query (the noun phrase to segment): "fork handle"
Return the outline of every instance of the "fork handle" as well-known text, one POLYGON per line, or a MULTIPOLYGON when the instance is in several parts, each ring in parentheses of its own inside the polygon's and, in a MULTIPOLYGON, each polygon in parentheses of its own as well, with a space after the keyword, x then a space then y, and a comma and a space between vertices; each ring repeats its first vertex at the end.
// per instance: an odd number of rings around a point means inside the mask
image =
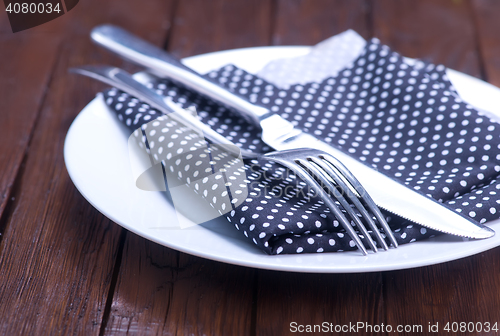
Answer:
POLYGON ((197 132, 202 132, 205 137, 211 141, 212 145, 218 145, 225 151, 233 156, 238 157, 241 155, 246 158, 255 158, 257 155, 246 150, 241 149, 211 128, 203 123, 195 117, 191 115, 179 106, 169 100, 164 100, 163 97, 134 79, 133 77, 123 70, 118 68, 100 65, 89 65, 76 68, 70 68, 71 72, 89 77, 113 86, 139 99, 173 119, 184 124, 197 132))
POLYGON ((195 91, 213 99, 231 108, 235 109, 255 125, 260 126, 260 121, 271 114, 269 110, 263 107, 250 103, 244 98, 204 78, 195 71, 186 66, 179 60, 172 55, 161 49, 147 42, 116 26, 107 24, 98 26, 92 30, 91 35, 92 40, 97 44, 117 54, 127 60, 131 61, 148 69, 159 76, 164 76, 170 78, 195 91))

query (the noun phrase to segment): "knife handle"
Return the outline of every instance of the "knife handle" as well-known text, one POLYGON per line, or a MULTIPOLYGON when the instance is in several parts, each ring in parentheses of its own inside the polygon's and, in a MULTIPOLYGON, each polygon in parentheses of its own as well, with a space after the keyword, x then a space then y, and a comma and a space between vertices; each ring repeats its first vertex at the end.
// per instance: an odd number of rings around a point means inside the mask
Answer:
POLYGON ((117 54, 127 60, 131 61, 148 69, 157 75, 167 77, 175 81, 180 83, 186 87, 236 110, 254 124, 260 126, 260 121, 268 117, 271 113, 268 109, 251 103, 244 98, 204 78, 198 73, 181 63, 181 61, 165 51, 147 42, 116 26, 107 24, 98 26, 91 31, 91 39, 97 44, 117 54))

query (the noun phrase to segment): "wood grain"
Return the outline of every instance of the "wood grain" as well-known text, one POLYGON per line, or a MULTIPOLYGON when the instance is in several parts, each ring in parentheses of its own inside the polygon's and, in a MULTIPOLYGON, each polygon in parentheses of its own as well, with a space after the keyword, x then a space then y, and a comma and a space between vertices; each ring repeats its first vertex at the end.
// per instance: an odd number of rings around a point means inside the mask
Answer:
POLYGON ((141 333, 159 335, 163 334, 216 335, 248 335, 251 328, 252 300, 254 273, 252 269, 228 265, 195 257, 172 250, 146 240, 133 234, 128 234, 110 316, 106 329, 104 334, 141 333))
MULTIPOLYGON (((7 205, 12 202, 11 192, 13 188, 30 140, 52 73, 57 56, 58 49, 62 36, 58 33, 65 25, 65 20, 56 20, 34 31, 24 31, 16 34, 12 34, 6 11, 0 14, 0 72, 2 76, 0 83, 0 133, 3 139, 0 145, 0 172, 0 218, 9 216, 3 214, 7 205), (18 85, 22 82, 22 90, 18 85)), ((4 229, 5 221, 0 219, 0 235, 4 229)))
POLYGON ((0 291, 0 333, 6 335, 47 334, 99 334, 119 247, 121 229, 96 211, 78 192, 68 177, 63 161, 63 145, 67 130, 77 114, 102 86, 67 74, 68 67, 86 63, 113 62, 117 59, 97 50, 89 41, 88 32, 94 25, 108 21, 137 30, 143 29, 151 37, 163 37, 166 31, 152 30, 165 24, 165 4, 160 2, 144 4, 138 1, 89 1, 83 2, 68 14, 52 23, 61 44, 53 46, 36 28, 14 35, 14 44, 0 50, 10 55, 15 70, 4 69, 13 73, 11 82, 1 79, 10 95, 5 100, 1 117, 10 122, 11 127, 21 126, 19 138, 8 144, 20 146, 30 143, 12 195, 15 199, 3 218, 4 230, 0 247, 0 277, 2 284, 0 291), (40 112, 30 141, 28 133, 34 118, 27 114, 26 127, 15 116, 18 106, 40 112), (43 62, 52 63, 51 52, 58 56, 48 84, 43 62), (128 14, 140 11, 145 15, 135 18, 128 14), (32 42, 34 48, 22 45, 19 41, 32 42), (29 92, 23 92, 24 87, 37 87, 29 92), (47 94, 41 102, 39 92, 47 94), (6 118, 6 113, 15 114, 6 118), (42 69, 34 69, 38 64, 42 69), (31 84, 31 78, 37 82, 31 84))
POLYGON ((477 28, 477 42, 482 58, 486 79, 492 84, 500 88, 500 44, 499 40, 500 22, 499 18, 500 8, 500 2, 493 0, 472 0, 472 7, 476 26, 477 28))
MULTIPOLYGON (((0 191, 0 218, 11 196, 12 189, 23 159, 39 112, 40 106, 43 101, 57 54, 57 47, 60 39, 56 36, 45 35, 43 39, 36 36, 26 34, 19 36, 10 33, 0 34, 0 60, 0 72, 2 76, 0 83, 0 133, 3 141, 0 142, 0 191), (40 56, 39 61, 33 61, 33 52, 40 56), (23 84, 20 89, 18 82, 23 84)), ((3 230, 2 225, 0 225, 0 234, 3 230)))
POLYGON ((500 313, 497 308, 500 304, 499 277, 499 263, 498 248, 491 251, 463 259, 442 264, 402 271, 388 272, 384 273, 384 294, 387 311, 387 323, 395 326, 399 324, 422 325, 424 333, 428 331, 428 325, 438 323, 442 333, 446 323, 459 322, 474 322, 499 321, 500 313))
POLYGON ((211 1, 199 0, 184 0, 179 2, 173 28, 172 35, 168 43, 169 50, 178 57, 185 57, 215 51, 238 48, 269 45, 271 36, 271 28, 273 19, 272 0, 254 0, 250 1, 238 0, 215 0, 211 1))
POLYGON ((318 43, 325 39, 349 29, 353 29, 358 33, 365 38, 371 37, 370 16, 370 3, 365 0, 315 0, 311 1, 305 0, 279 0, 276 9, 276 15, 275 30, 273 34, 273 44, 278 45, 313 45, 318 43))
POLYGON ((388 45, 396 51, 407 57, 420 58, 433 63, 441 63, 448 67, 477 77, 481 76, 479 57, 477 51, 474 26, 468 0, 423 0, 419 1, 405 0, 376 0, 372 2, 373 12, 373 34, 383 43, 388 45))
MULTIPOLYGON (((362 322, 373 325, 382 323, 384 319, 384 308, 385 304, 382 294, 382 277, 380 273, 357 274, 301 274, 266 271, 260 271, 258 287, 257 307, 256 335, 287 335, 297 331, 300 324, 304 329, 308 325, 319 325, 323 327, 323 323, 327 322, 327 334, 335 334, 335 325, 347 325, 362 322)), ((318 328, 314 334, 322 334, 318 328)))

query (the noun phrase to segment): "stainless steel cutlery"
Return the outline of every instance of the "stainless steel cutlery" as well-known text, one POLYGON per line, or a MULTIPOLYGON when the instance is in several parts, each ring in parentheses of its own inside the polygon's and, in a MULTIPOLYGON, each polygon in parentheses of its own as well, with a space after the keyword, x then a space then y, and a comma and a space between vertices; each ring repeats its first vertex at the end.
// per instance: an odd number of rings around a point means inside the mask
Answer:
POLYGON ((238 148, 231 142, 179 106, 140 83, 122 69, 105 66, 87 66, 71 69, 72 72, 88 76, 111 85, 145 102, 174 120, 203 133, 208 142, 216 145, 234 157, 255 158, 276 162, 288 168, 301 178, 328 207, 362 253, 366 256, 368 247, 375 252, 380 248, 387 250, 389 245, 398 246, 395 238, 378 207, 429 228, 450 234, 473 238, 487 238, 495 235, 493 230, 445 207, 436 201, 396 181, 351 157, 340 150, 294 127, 292 123, 264 107, 253 104, 246 99, 208 80, 166 52, 134 36, 122 29, 111 25, 103 25, 95 28, 91 34, 92 39, 98 44, 133 62, 145 67, 153 75, 167 78, 216 101, 226 106, 262 129, 262 140, 277 151, 264 154, 258 154, 238 148))
POLYGON ((187 87, 224 104, 262 128, 262 140, 276 150, 284 150, 298 148, 312 148, 326 152, 341 161, 357 178, 372 197, 378 206, 402 217, 429 228, 450 234, 472 238, 487 238, 494 235, 494 231, 489 228, 447 208, 438 202, 394 180, 372 168, 360 162, 336 148, 294 127, 290 122, 261 106, 254 105, 243 98, 207 80, 166 52, 136 37, 122 29, 111 25, 97 26, 90 35, 94 42, 126 59, 143 66, 156 75, 169 78, 187 87))
MULTIPOLYGON (((398 245, 384 217, 369 195, 359 182, 342 163, 327 153, 314 149, 304 148, 278 151, 262 154, 257 154, 242 150, 243 158, 257 158, 279 163, 287 167, 300 177, 313 190, 315 195, 319 196, 329 208, 363 254, 367 255, 367 250, 362 238, 375 253, 378 249, 372 237, 373 234, 379 246, 387 251, 388 247, 383 235, 387 237, 392 246, 397 247, 398 245), (359 230, 359 235, 354 229, 351 223, 352 221, 359 230)), ((117 68, 105 66, 85 66, 71 69, 72 72, 87 76, 109 84, 142 100, 175 120, 202 132, 206 138, 212 143, 223 146, 228 153, 238 156, 240 152, 234 153, 236 146, 206 125, 178 106, 160 96, 153 91, 137 81, 125 71, 117 68)))

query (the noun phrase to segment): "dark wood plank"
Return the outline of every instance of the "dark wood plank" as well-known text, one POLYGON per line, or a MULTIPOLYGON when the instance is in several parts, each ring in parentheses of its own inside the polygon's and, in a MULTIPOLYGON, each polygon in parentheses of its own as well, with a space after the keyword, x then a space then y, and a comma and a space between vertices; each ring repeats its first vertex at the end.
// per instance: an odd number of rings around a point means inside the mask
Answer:
MULTIPOLYGON (((0 177, 0 219, 9 201, 13 186, 27 148, 39 110, 45 94, 57 55, 58 48, 61 38, 59 31, 65 24, 64 20, 53 21, 32 31, 26 31, 15 34, 12 33, 6 11, 0 14, 0 60, 0 72, 2 76, 0 83, 0 112, 0 131, 4 140, 0 145, 0 169, 3 173, 0 177), (22 89, 16 86, 22 82, 22 89)), ((3 230, 6 221, 0 221, 0 235, 3 230)))
MULTIPOLYGON (((443 264, 408 270, 383 273, 386 323, 395 326, 399 324, 422 324, 424 333, 428 331, 428 323, 439 323, 441 333, 446 322, 497 321, 500 316, 495 308, 499 304, 498 271, 498 249, 475 256, 443 264)), ((374 35, 397 51, 406 56, 422 58, 437 63, 477 76, 481 75, 481 60, 478 50, 473 16, 467 1, 441 1, 428 0, 415 2, 411 1, 401 1, 381 0, 373 2, 374 35)))
MULTIPOLYGON (((361 321, 373 324, 384 322, 384 305, 382 293, 382 277, 380 273, 360 274, 301 274, 265 271, 259 271, 256 325, 256 335, 278 335, 291 334, 295 329, 290 323, 295 322, 299 325, 320 325, 324 322, 336 324, 347 324, 361 321)), ((295 45, 312 45, 348 29, 353 29, 366 38, 370 36, 369 8, 365 1, 279 1, 277 8, 276 30, 273 35, 274 44, 295 45)))
MULTIPOLYGON (((160 334, 251 335, 252 330, 255 270, 211 261, 174 251, 133 235, 128 234, 109 318, 104 334, 119 334, 123 332, 160 334)), ((191 0, 179 2, 174 22, 167 46, 170 51, 179 56, 184 56, 223 49, 264 45, 269 43, 270 31, 271 2, 262 0, 249 2, 244 0, 234 1, 208 1, 191 0)))
POLYGON ((472 6, 477 30, 478 44, 483 62, 486 78, 490 83, 500 88, 500 41, 498 32, 500 31, 500 20, 498 19, 500 15, 500 2, 493 0, 472 0, 472 6))
POLYGON ((369 17, 370 11, 370 4, 365 0, 315 0, 311 1, 305 0, 279 0, 276 9, 275 31, 273 35, 273 44, 278 45, 313 45, 325 39, 349 29, 354 29, 358 33, 365 38, 371 37, 371 30, 369 17))
POLYGON ((195 257, 169 249, 132 234, 128 234, 110 316, 105 334, 137 333, 141 334, 222 335, 250 335, 251 325, 251 314, 254 273, 252 269, 228 265, 195 257))
POLYGON ((153 334, 158 334, 158 330, 168 326, 164 325, 172 299, 174 288, 174 275, 177 265, 178 253, 172 250, 150 242, 145 239, 128 232, 123 254, 122 262, 116 287, 117 291, 114 295, 109 319, 106 328, 106 334, 112 334, 146 332, 153 334), (146 263, 150 267, 143 267, 146 263))
MULTIPOLYGON (((429 323, 439 325, 439 334, 446 333, 443 329, 447 323, 459 322, 491 322, 491 326, 500 319, 500 313, 497 308, 500 304, 500 293, 498 284, 500 276, 500 262, 497 249, 464 259, 427 267, 408 270, 384 273, 384 280, 385 304, 387 308, 387 323, 393 326, 400 325, 422 325, 424 334, 428 331, 429 323)), ((492 330, 489 334, 496 334, 492 330)))
MULTIPOLYGON (((2 282, 0 289, 0 333, 6 335, 47 334, 99 334, 119 247, 121 228, 97 212, 78 192, 71 182, 64 166, 63 153, 64 138, 71 123, 80 110, 88 103, 103 86, 67 74, 68 67, 89 63, 123 63, 99 50, 89 41, 88 34, 92 26, 105 22, 120 24, 139 32, 157 43, 165 38, 168 19, 168 3, 161 2, 119 1, 89 1, 82 2, 68 14, 43 26, 14 35, 15 41, 21 41, 24 34, 35 41, 32 45, 37 48, 5 49, 3 43, 1 51, 20 57, 19 63, 13 59, 10 66, 19 68, 10 70, 18 81, 1 81, 8 84, 12 95, 21 93, 25 86, 37 85, 47 94, 40 109, 26 91, 19 99, 26 99, 28 103, 7 98, 11 105, 1 114, 16 113, 18 104, 27 109, 31 106, 40 113, 26 156, 12 195, 16 200, 10 205, 11 211, 2 218, 5 226, 0 247, 0 278, 2 282), (39 82, 31 85, 29 75, 20 76, 33 67, 28 63, 39 57, 45 57, 47 62, 51 61, 49 52, 37 53, 44 41, 42 33, 52 33, 53 28, 57 37, 61 38, 59 45, 46 46, 57 50, 57 61, 48 88, 44 82, 44 74, 34 73, 33 79, 39 82), (26 58, 21 52, 28 52, 31 58, 26 58), (28 60, 27 64, 21 64, 23 57, 28 60), (140 16, 129 15, 141 12, 140 16)), ((24 134, 18 142, 27 141, 24 134)))
MULTIPOLYGON (((301 274, 266 271, 259 271, 256 335, 286 335, 301 331, 308 332, 307 325, 326 327, 323 323, 327 322, 326 329, 311 329, 316 336, 323 333, 330 334, 342 334, 335 330, 335 325, 343 326, 360 322, 368 323, 372 325, 382 323, 384 319, 384 302, 382 294, 382 277, 380 273, 358 274, 301 274)), ((360 331, 360 335, 366 333, 360 331)))
POLYGON ((421 1, 403 0, 377 0, 372 2, 373 10, 373 35, 404 56, 423 59, 435 63, 440 63, 450 68, 458 70, 480 78, 481 74, 476 46, 474 27, 468 2, 463 0, 425 0, 421 1))
MULTIPOLYGON (((44 97, 57 54, 57 48, 59 41, 58 36, 44 35, 43 39, 38 36, 23 34, 15 35, 11 33, 0 33, 0 72, 2 76, 0 83, 0 133, 3 141, 0 142, 0 172, 0 218, 11 195, 12 188, 24 156, 39 111, 39 107, 44 97), (33 59, 33 52, 40 57, 33 59)), ((4 229, 0 226, 0 232, 4 229)))
POLYGON ((185 57, 220 50, 266 45, 270 45, 271 30, 273 17, 272 0, 235 1, 227 0, 215 0, 211 1, 197 0, 184 0, 179 2, 176 16, 174 21, 173 34, 169 44, 169 50, 179 57, 185 57))

